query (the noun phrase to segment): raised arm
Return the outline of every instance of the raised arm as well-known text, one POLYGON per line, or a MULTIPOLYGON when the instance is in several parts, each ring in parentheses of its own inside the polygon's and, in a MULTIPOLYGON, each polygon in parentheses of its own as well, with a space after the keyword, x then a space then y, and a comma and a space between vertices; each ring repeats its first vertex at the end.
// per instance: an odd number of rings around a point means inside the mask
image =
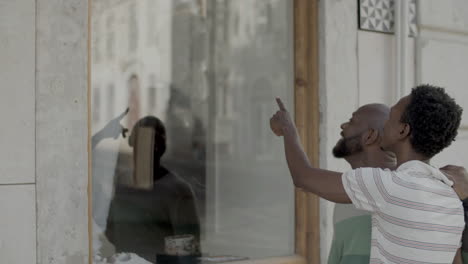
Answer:
POLYGON ((94 148, 104 139, 108 138, 112 138, 117 139, 121 133, 125 139, 128 129, 127 129, 121 126, 120 122, 125 116, 129 111, 129 107, 125 111, 105 125, 105 127, 93 135, 91 141, 92 149, 96 149, 94 148))
POLYGON ((296 127, 280 98, 276 99, 279 109, 276 113, 270 120, 270 126, 273 132, 278 136, 283 136, 287 163, 295 186, 304 190, 315 194, 327 200, 339 203, 352 203, 346 192, 341 179, 343 173, 314 168, 310 163, 306 154, 302 148, 296 127))

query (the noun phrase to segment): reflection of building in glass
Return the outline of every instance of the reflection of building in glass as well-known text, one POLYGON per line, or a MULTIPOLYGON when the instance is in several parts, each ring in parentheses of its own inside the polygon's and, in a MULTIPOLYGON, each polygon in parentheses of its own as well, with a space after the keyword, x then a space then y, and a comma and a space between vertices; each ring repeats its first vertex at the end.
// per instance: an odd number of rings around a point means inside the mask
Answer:
POLYGON ((129 52, 136 52, 139 41, 138 36, 139 28, 137 22, 136 5, 137 1, 133 1, 130 5, 128 9, 129 13, 128 33, 129 33, 128 39, 129 45, 128 44, 129 52))
POLYGON ((285 21, 292 17, 287 1, 270 0, 266 1, 222 1, 178 1, 174 8, 172 43, 173 48, 172 65, 172 84, 189 98, 190 104, 186 105, 189 110, 201 118, 203 123, 214 133, 209 139, 225 151, 224 155, 240 158, 251 158, 246 153, 256 153, 256 144, 251 143, 255 140, 265 140, 258 137, 259 131, 251 131, 247 133, 237 133, 241 131, 248 131, 252 129, 251 118, 241 118, 254 112, 257 103, 264 104, 271 101, 274 96, 285 96, 286 90, 292 83, 290 66, 291 62, 291 44, 292 30, 285 21), (227 130, 233 131, 232 137, 223 132, 227 130), (213 15, 204 17, 204 13, 213 15), (258 93, 258 88, 265 91, 258 93), (196 5, 200 2, 204 4, 196 5))
MULTIPOLYGON (((105 33, 106 41, 106 52, 107 58, 110 62, 114 57, 115 51, 115 40, 116 42, 115 35, 115 27, 114 18, 113 14, 109 14, 106 18, 106 35, 105 33)), ((97 48, 96 51, 98 50, 97 48)))
POLYGON ((112 120, 110 119, 114 118, 115 110, 115 88, 113 84, 109 84, 107 88, 106 99, 107 103, 106 104, 106 116, 107 116, 106 120, 112 120))
MULTIPOLYGON (((100 36, 94 36, 93 53, 97 56, 103 52, 107 53, 107 59, 93 63, 93 84, 97 87, 108 87, 113 82, 116 91, 114 104, 123 108, 115 110, 114 116, 124 110, 126 105, 138 102, 134 113, 130 112, 128 118, 151 114, 158 116, 167 122, 165 111, 169 108, 170 87, 177 90, 178 95, 188 97, 183 106, 178 102, 175 112, 181 107, 200 119, 205 128, 212 119, 214 128, 219 126, 219 131, 224 131, 223 127, 246 129, 252 125, 238 118, 246 113, 252 113, 255 109, 244 106, 259 107, 256 103, 245 105, 246 101, 263 103, 270 102, 272 97, 281 95, 291 83, 290 74, 284 73, 285 65, 290 65, 290 55, 286 51, 291 47, 290 39, 285 37, 293 34, 284 21, 278 21, 272 18, 278 15, 289 17, 287 4, 280 0, 258 1, 108 1, 97 0, 94 4, 93 26, 106 31, 95 31, 100 36), (101 41, 101 34, 106 37, 105 47, 101 41), (214 16, 203 16, 209 10, 214 16), (155 98, 159 102, 152 102, 151 98, 155 98)), ((239 138, 228 144, 226 136, 214 134, 214 139, 216 144, 225 145, 226 154, 242 157, 241 153, 256 153, 258 144, 268 146, 269 142, 250 144, 239 144, 239 138)), ((253 131, 247 135, 249 141, 257 140, 262 131, 253 131)), ((102 105, 108 105, 110 98, 102 98, 102 105)), ((102 120, 94 126, 102 126, 106 120, 102 120)), ((265 147, 261 147, 260 156, 265 152, 265 147)), ((247 139, 243 133, 242 143, 247 139)))
MULTIPOLYGON (((288 225, 292 214, 289 205, 290 188, 283 195, 273 194, 258 198, 254 189, 245 186, 259 184, 284 185, 282 178, 270 176, 286 173, 285 166, 277 161, 282 160, 279 142, 273 142, 267 121, 275 108, 274 97, 280 96, 292 104, 292 23, 292 9, 290 1, 274 0, 251 1, 213 0, 152 0, 142 1, 128 0, 114 1, 94 0, 93 24, 106 39, 105 43, 94 35, 93 53, 110 54, 93 61, 92 87, 100 88, 114 86, 114 96, 100 96, 101 109, 107 109, 106 117, 116 116, 130 106, 130 111, 122 123, 130 129, 134 121, 146 115, 158 116, 166 125, 168 137, 168 151, 162 163, 189 183, 195 192, 202 222, 202 248, 218 253, 234 254, 253 257, 258 256, 274 256, 281 253, 288 254, 290 245, 259 247, 260 239, 275 241, 276 236, 289 237, 294 233, 288 225), (283 225, 267 230, 251 211, 244 220, 263 235, 251 237, 256 233, 233 228, 239 216, 245 214, 235 210, 252 210, 268 219, 272 217, 266 210, 279 199, 283 200, 278 211, 284 214, 283 225), (245 197, 239 197, 240 191, 245 197)), ((120 149, 118 170, 123 173, 131 167, 130 149, 124 142, 120 149)), ((107 122, 101 118, 93 121, 95 131, 107 122)))
MULTIPOLYGON (((92 50, 94 58, 92 68, 93 72, 92 77, 93 87, 104 89, 113 84, 115 91, 113 103, 110 98, 102 98, 101 103, 105 109, 111 109, 107 104, 114 104, 113 113, 108 113, 103 117, 116 116, 125 110, 129 104, 138 102, 132 114, 132 107, 127 119, 133 117, 137 119, 149 113, 160 117, 164 120, 169 94, 169 86, 171 82, 171 30, 172 26, 171 15, 172 1, 135 1, 131 0, 114 1, 95 0, 93 4, 93 43, 92 50), (148 101, 143 99, 148 97, 151 87, 159 89, 157 101, 150 105, 148 101), (157 32, 158 42, 148 42, 147 39, 154 38, 154 32, 157 32), (149 18, 152 13, 154 17, 149 18)), ((100 119, 92 124, 95 130, 101 128, 108 120, 100 119)), ((126 119, 123 124, 129 123, 126 119)))
POLYGON ((100 91, 99 87, 93 87, 93 91, 92 104, 93 105, 92 116, 93 122, 99 122, 100 118, 100 110, 101 102, 100 91))
MULTIPOLYGON (((254 257, 286 254, 290 249, 286 243, 277 244, 269 242, 267 248, 261 246, 267 241, 278 241, 278 236, 291 238, 287 224, 292 220, 286 214, 292 215, 289 205, 292 195, 280 176, 287 173, 282 166, 278 142, 272 140, 267 121, 276 108, 273 102, 275 96, 282 96, 291 106, 293 80, 292 61, 292 6, 290 1, 237 1, 221 0, 219 1, 207 1, 207 14, 214 14, 204 21, 207 25, 207 44, 204 51, 207 59, 199 68, 206 69, 207 92, 194 93, 194 98, 198 99, 197 94, 206 95, 208 109, 204 118, 207 129, 207 161, 215 165, 207 167, 206 180, 206 224, 204 247, 216 252, 254 257), (257 186, 270 186, 271 190, 280 187, 287 191, 282 194, 273 192, 259 196, 257 186), (261 225, 275 217, 282 220, 271 225, 261 225), (237 227, 239 220, 250 228, 241 230, 237 227)), ((178 27, 174 21, 174 28, 178 27)))
POLYGON ((140 112, 140 88, 139 79, 137 75, 133 74, 128 81, 128 93, 129 101, 128 105, 131 110, 127 118, 127 127, 129 128, 133 128, 133 127, 139 118, 140 112))

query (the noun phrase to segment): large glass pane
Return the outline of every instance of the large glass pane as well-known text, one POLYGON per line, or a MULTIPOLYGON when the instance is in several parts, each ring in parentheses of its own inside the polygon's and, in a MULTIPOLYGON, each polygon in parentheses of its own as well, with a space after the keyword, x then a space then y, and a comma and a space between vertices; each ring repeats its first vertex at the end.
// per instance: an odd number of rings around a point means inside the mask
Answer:
POLYGON ((220 263, 229 259, 254 259, 294 254, 294 191, 284 157, 282 142, 269 131, 269 119, 276 110, 274 98, 279 95, 293 109, 293 50, 292 0, 94 0, 92 8, 92 110, 94 263, 156 263, 183 263, 220 263))

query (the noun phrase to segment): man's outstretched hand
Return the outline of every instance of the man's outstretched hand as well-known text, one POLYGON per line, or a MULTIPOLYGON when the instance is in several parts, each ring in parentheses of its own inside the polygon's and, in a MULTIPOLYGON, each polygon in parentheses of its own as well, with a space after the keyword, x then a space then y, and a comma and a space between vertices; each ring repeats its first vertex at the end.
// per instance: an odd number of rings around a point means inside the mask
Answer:
POLYGON ((271 118, 270 121, 270 127, 273 132, 275 135, 280 136, 284 136, 285 133, 295 131, 295 126, 288 111, 286 109, 283 103, 280 98, 276 98, 276 101, 278 105, 279 109, 271 118))
POLYGON ((113 119, 108 123, 106 125, 101 131, 104 138, 112 138, 117 139, 121 133, 124 138, 125 138, 128 131, 128 129, 123 127, 120 123, 121 120, 128 114, 129 110, 129 108, 128 107, 125 111, 115 118, 113 119))

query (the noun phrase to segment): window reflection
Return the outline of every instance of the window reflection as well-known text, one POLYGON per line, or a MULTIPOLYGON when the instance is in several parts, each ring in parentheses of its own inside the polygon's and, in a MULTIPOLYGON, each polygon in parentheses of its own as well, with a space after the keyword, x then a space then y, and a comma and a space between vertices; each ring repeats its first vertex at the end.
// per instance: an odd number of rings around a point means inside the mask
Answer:
POLYGON ((129 143, 133 148, 133 155, 135 167, 132 179, 125 185, 117 185, 110 207, 105 235, 115 247, 116 252, 132 252, 154 263, 156 255, 165 255, 165 239, 178 235, 184 235, 192 238, 190 248, 186 250, 191 255, 197 254, 200 237, 200 224, 193 191, 190 185, 181 178, 166 168, 161 163, 161 158, 166 151, 166 129, 161 120, 153 116, 147 116, 136 123, 129 138, 129 143))
POLYGON ((94 0, 93 4, 92 23, 94 39, 105 39, 105 43, 95 40, 91 51, 103 54, 106 58, 92 60, 92 109, 94 257, 95 263, 190 263, 221 263, 226 260, 262 258, 294 254, 294 192, 284 160, 281 142, 274 140, 268 126, 269 115, 275 109, 274 96, 282 96, 292 108, 292 2, 287 0, 132 0, 116 1, 94 0))
POLYGON ((109 84, 109 85, 107 88, 107 95, 106 93, 107 101, 107 106, 106 104, 107 111, 106 109, 107 115, 107 120, 111 120, 115 115, 115 88, 113 84, 109 84))
POLYGON ((134 75, 131 75, 128 82, 129 100, 128 104, 129 106, 129 114, 127 120, 127 127, 131 128, 134 126, 140 115, 140 100, 141 96, 140 91, 140 84, 138 76, 136 74, 132 74, 134 75))
POLYGON ((115 25, 114 24, 114 15, 111 13, 107 16, 106 21, 106 49, 107 59, 111 61, 114 57, 115 36, 114 29, 115 25))

